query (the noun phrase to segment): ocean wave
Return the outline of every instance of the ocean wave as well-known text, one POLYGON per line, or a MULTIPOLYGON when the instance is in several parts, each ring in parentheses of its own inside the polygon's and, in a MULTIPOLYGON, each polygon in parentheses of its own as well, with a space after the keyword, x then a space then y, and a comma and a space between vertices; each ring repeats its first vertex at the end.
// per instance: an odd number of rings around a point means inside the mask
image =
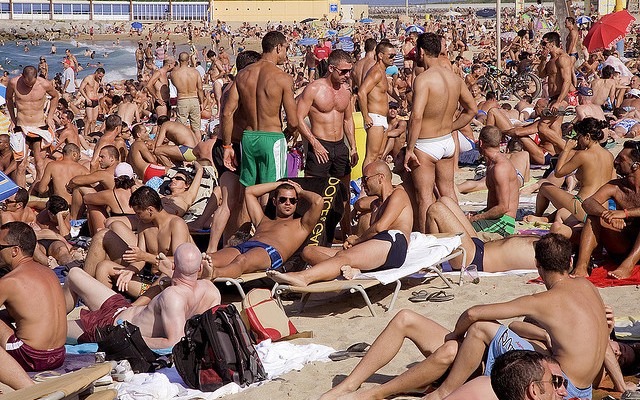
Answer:
POLYGON ((129 67, 121 68, 114 70, 107 70, 105 75, 103 79, 104 82, 110 82, 129 79, 135 79, 137 74, 137 69, 134 65, 133 67, 129 67))

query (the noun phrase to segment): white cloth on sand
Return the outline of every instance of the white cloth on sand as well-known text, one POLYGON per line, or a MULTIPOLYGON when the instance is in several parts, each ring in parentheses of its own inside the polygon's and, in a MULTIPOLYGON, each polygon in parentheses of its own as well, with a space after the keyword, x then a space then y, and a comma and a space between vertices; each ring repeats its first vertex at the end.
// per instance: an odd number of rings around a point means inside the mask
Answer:
POLYGON ((370 272, 364 271, 353 278, 356 279, 377 279, 383 284, 387 284, 417 272, 424 268, 432 266, 445 257, 461 245, 461 238, 459 235, 443 238, 439 238, 417 232, 412 232, 406 259, 404 263, 401 267, 375 272, 370 272))
MULTIPOLYGON (((231 394, 238 393, 245 389, 234 383, 230 383, 213 392, 201 392, 197 390, 188 389, 174 367, 159 370, 158 372, 149 374, 136 374, 131 381, 122 383, 117 387, 119 400, 158 400, 162 399, 185 400, 194 398, 215 399, 231 394)), ((255 346, 269 379, 273 379, 292 370, 301 370, 306 363, 317 361, 329 362, 328 356, 337 350, 330 347, 315 344, 297 345, 287 342, 273 343, 268 339, 255 346)))

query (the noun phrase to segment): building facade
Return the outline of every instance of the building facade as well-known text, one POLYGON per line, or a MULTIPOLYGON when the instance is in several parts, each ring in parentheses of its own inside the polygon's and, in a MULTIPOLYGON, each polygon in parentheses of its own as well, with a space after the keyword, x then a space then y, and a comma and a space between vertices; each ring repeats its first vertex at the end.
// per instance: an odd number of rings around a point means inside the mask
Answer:
POLYGON ((306 18, 321 18, 325 16, 332 18, 339 14, 340 6, 339 0, 299 0, 295 1, 279 0, 263 0, 175 1, 166 2, 154 1, 109 1, 75 0, 0 0, 0 19, 29 20, 65 20, 128 21, 158 21, 163 20, 186 21, 192 20, 199 21, 214 20, 259 22, 266 21, 299 21, 306 18))

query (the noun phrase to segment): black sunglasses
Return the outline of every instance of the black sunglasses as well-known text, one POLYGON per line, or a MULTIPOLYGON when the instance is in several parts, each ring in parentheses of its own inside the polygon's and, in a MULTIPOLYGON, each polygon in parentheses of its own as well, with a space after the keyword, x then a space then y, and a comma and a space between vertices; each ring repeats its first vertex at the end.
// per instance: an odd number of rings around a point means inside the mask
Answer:
POLYGON ((296 198, 286 197, 282 196, 278 198, 278 202, 281 204, 285 204, 288 200, 292 205, 295 205, 297 203, 298 199, 296 198))
POLYGON ((398 53, 391 53, 393 54, 388 54, 388 57, 393 58, 395 58, 397 54, 398 53))
POLYGON ((14 247, 17 245, 5 244, 7 245, 3 244, 0 244, 0 251, 4 250, 5 249, 14 247))
POLYGON ((552 384, 555 390, 556 389, 557 390, 564 386, 565 387, 567 387, 568 381, 564 376, 558 375, 552 375, 551 380, 547 381, 535 381, 542 383, 547 382, 552 384))
POLYGON ((180 176, 175 176, 171 178, 173 180, 177 180, 182 181, 186 183, 186 179, 184 177, 180 176))
POLYGON ((336 68, 334 67, 336 71, 338 71, 340 75, 346 75, 346 74, 351 72, 351 68, 342 69, 336 68))

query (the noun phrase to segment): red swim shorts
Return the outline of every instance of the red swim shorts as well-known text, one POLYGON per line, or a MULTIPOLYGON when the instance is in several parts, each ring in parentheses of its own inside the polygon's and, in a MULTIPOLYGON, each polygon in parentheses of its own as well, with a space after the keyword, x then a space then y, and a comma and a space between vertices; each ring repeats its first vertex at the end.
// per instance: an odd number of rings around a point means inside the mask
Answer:
POLYGON ((160 177, 166 174, 166 171, 164 166, 152 164, 149 164, 145 170, 143 179, 144 183, 145 183, 154 177, 160 177))
POLYGON ((79 344, 80 343, 96 342, 95 333, 96 328, 109 326, 113 324, 117 315, 122 311, 132 306, 122 295, 116 293, 110 297, 102 304, 98 310, 90 311, 85 309, 81 310, 79 322, 84 332, 78 339, 79 344))
POLYGON ((64 346, 55 349, 45 350, 37 350, 24 343, 13 334, 7 339, 6 349, 7 353, 11 355, 22 367, 25 371, 32 372, 51 370, 58 368, 63 364, 66 353, 64 346))

